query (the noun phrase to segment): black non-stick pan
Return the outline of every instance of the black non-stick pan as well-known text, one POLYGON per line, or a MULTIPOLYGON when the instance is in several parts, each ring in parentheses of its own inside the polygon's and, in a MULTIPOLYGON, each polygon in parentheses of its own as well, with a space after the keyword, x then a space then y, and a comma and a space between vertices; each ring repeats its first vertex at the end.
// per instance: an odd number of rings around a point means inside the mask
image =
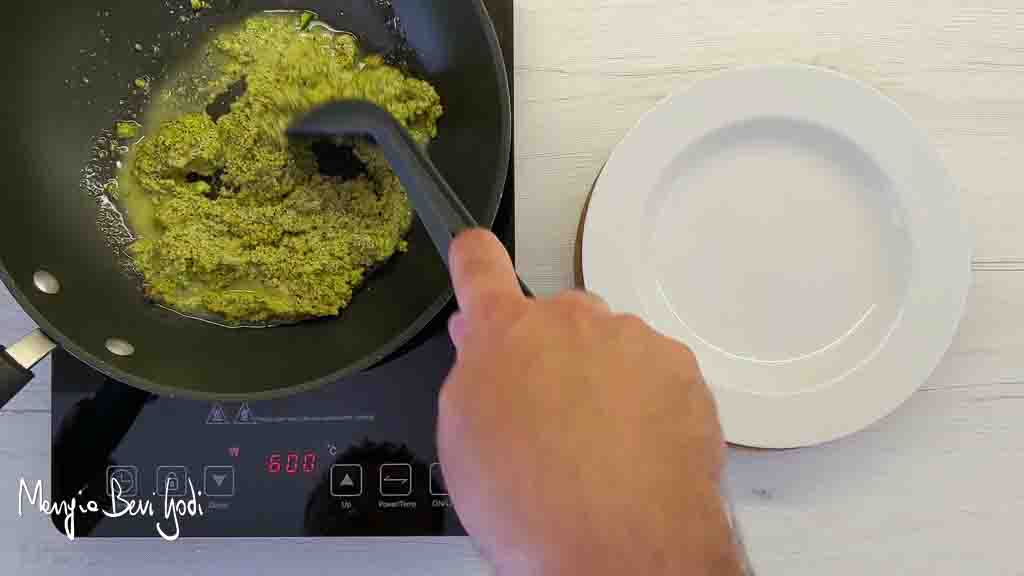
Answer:
POLYGON ((421 224, 416 224, 409 238, 410 250, 376 272, 341 317, 267 329, 230 329, 182 317, 148 303, 97 223, 101 216, 97 201, 82 191, 83 170, 91 156, 96 137, 124 114, 119 101, 131 92, 132 79, 144 76, 159 78, 167 66, 189 55, 213 29, 265 9, 313 10, 334 27, 354 32, 368 51, 392 54, 437 87, 447 111, 428 153, 476 220, 487 225, 494 221, 507 176, 511 145, 511 105, 505 66, 492 23, 480 0, 394 0, 390 5, 374 0, 297 1, 213 0, 201 18, 191 19, 190 0, 41 1, 12 6, 0 25, 5 58, 0 161, 3 189, 0 205, 0 277, 41 330, 0 357, 0 402, 5 402, 29 380, 26 367, 56 344, 115 380, 158 394, 221 400, 270 398, 311 389, 374 365, 415 336, 451 299, 452 291, 445 267, 421 224))

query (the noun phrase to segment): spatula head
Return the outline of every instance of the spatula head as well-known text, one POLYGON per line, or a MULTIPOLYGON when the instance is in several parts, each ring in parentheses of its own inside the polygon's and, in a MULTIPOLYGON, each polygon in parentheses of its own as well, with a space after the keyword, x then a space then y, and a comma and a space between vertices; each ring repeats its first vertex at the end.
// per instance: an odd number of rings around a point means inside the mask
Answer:
POLYGON ((358 100, 340 100, 323 105, 292 123, 286 132, 290 138, 317 138, 355 136, 367 136, 378 142, 385 131, 403 130, 397 120, 384 109, 371 102, 358 100))
POLYGON ((293 123, 286 133, 292 138, 319 139, 358 136, 369 137, 380 149, 407 192, 413 206, 446 264, 451 240, 465 229, 476 227, 475 221, 426 154, 402 125, 387 111, 371 102, 346 100, 332 102, 319 107, 293 123))
MULTIPOLYGON (((294 122, 287 131, 288 137, 310 139, 337 138, 349 136, 367 136, 379 146, 408 193, 411 202, 446 265, 452 239, 464 230, 478 227, 477 223, 425 152, 413 139, 405 129, 388 111, 368 101, 344 100, 325 104, 294 122)), ((533 294, 520 279, 521 290, 528 296, 533 294)))

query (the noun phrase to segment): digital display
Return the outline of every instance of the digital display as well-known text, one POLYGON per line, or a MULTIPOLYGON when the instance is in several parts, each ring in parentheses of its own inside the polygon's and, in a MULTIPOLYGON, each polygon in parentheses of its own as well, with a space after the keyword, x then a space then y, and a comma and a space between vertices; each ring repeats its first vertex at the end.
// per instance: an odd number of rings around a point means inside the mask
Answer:
POLYGON ((273 475, 277 475, 282 474, 291 476, 298 475, 310 475, 316 472, 318 464, 318 457, 316 453, 311 451, 305 452, 275 452, 268 455, 265 461, 265 469, 268 474, 273 475))

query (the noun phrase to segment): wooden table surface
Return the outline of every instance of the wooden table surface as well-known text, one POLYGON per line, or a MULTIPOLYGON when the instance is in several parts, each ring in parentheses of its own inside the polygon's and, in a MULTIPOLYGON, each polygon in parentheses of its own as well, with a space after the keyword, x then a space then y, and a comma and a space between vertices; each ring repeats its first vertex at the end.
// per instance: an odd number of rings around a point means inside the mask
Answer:
MULTIPOLYGON (((1024 161, 1024 5, 1017 0, 907 2, 891 0, 744 1, 640 0, 518 0, 516 49, 518 264, 523 277, 544 295, 572 286, 575 231, 589 188, 616 141, 658 100, 718 71, 747 63, 806 62, 834 68, 878 87, 906 108, 931 138, 963 191, 965 211, 976 238, 975 282, 964 321, 953 348, 926 386, 896 414, 862 434, 819 448, 782 452, 732 451, 728 475, 754 563, 762 574, 812 575, 831 574, 1024 575, 1024 561, 1018 555, 1024 514, 1024 191, 1019 174, 1024 161)), ((262 574, 295 569, 334 570, 342 574, 483 574, 489 571, 466 540, 354 541, 308 541, 65 542, 36 514, 18 518, 15 499, 19 477, 48 479, 49 413, 47 366, 39 380, 0 415, 0 564, 20 568, 17 574, 262 574)), ((9 342, 33 326, 0 289, 0 342, 9 342)))
POLYGON ((720 71, 744 64, 799 62, 834 68, 877 87, 904 107, 931 138, 963 192, 966 215, 976 239, 975 283, 963 325, 950 353, 923 390, 893 416, 862 434, 824 447, 786 452, 733 451, 728 475, 754 563, 763 574, 811 575, 868 574, 1024 574, 1024 562, 1019 553, 1024 517, 1024 181, 1020 176, 1024 155, 1024 5, 1019 0, 926 2, 823 0, 696 1, 640 0, 519 0, 517 68, 517 180, 518 264, 522 277, 542 294, 572 287, 577 224, 591 185, 613 147, 648 109, 666 96, 720 71))

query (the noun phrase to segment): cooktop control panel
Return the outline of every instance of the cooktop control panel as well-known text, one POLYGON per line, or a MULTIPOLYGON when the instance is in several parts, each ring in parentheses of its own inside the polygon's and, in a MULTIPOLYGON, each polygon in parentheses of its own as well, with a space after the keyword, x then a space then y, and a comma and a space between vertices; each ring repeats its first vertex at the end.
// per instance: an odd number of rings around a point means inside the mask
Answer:
MULTIPOLYGON (((434 443, 437 394, 454 357, 448 339, 442 332, 398 361, 324 389, 270 402, 210 403, 153 396, 105 378, 60 350, 54 358, 54 370, 67 385, 54 386, 53 501, 95 502, 97 510, 76 513, 75 537, 345 536, 436 536, 465 534, 448 497, 434 443)), ((54 524, 67 532, 65 514, 53 514, 54 524)))

